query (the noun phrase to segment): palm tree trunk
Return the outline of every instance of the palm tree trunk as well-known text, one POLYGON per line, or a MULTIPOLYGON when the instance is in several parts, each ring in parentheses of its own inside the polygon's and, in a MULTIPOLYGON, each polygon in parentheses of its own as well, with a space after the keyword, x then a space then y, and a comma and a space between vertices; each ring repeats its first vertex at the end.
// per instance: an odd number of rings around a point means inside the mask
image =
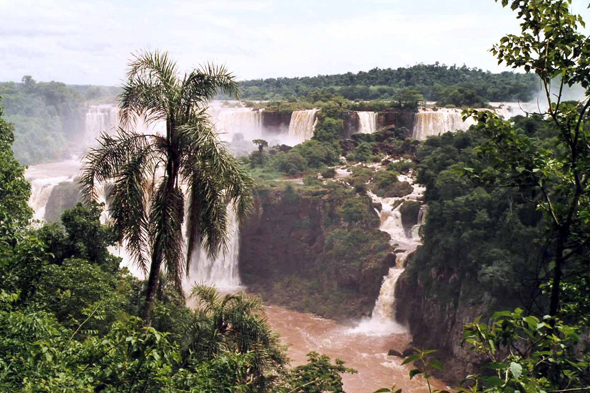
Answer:
MULTIPOLYGON (((161 229, 156 231, 156 237, 152 254, 152 262, 150 268, 150 272, 144 308, 143 313, 144 325, 147 326, 151 325, 152 313, 154 307, 155 297, 158 288, 161 271, 161 267, 163 259, 162 238, 164 235, 161 230, 165 225, 165 223, 158 223, 157 226, 161 229)), ((169 149, 168 154, 168 159, 166 167, 166 174, 167 178, 164 198, 168 200, 168 196, 173 195, 178 172, 177 155, 175 149, 169 149)), ((174 141, 175 137, 174 121, 168 116, 167 123, 167 137, 168 141, 174 141)))
POLYGON ((153 250, 152 259, 148 281, 147 290, 143 312, 144 326, 150 326, 153 308, 154 307, 155 297, 159 283, 161 269, 162 259, 161 251, 158 246, 159 242, 157 238, 155 245, 156 249, 153 250))

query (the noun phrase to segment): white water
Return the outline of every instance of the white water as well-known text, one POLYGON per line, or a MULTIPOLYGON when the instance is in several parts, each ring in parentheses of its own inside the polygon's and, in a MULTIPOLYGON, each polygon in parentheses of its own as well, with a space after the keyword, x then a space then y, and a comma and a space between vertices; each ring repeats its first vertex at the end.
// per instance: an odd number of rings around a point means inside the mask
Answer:
POLYGON ((191 259, 191 268, 184 284, 185 289, 190 290, 194 284, 205 284, 213 286, 224 291, 232 291, 241 288, 241 284, 238 267, 239 255, 239 224, 236 213, 231 205, 227 208, 229 220, 229 236, 226 250, 221 253, 214 259, 208 257, 204 249, 201 248, 195 252, 191 259))
MULTIPOLYGON (((447 132, 466 131, 471 125, 475 125, 476 121, 471 117, 463 121, 462 116, 462 109, 454 108, 440 108, 436 109, 428 108, 420 108, 418 112, 414 116, 414 124, 412 138, 419 140, 424 140, 431 136, 437 136, 447 132)), ((516 102, 494 102, 490 103, 493 109, 483 108, 479 110, 491 110, 506 120, 519 115, 525 116, 530 113, 542 113, 547 110, 547 105, 542 102, 537 103, 533 102, 518 103, 516 102)))
POLYGON ((359 111, 357 112, 359 119, 359 133, 368 134, 374 133, 376 131, 377 117, 378 114, 376 112, 364 111, 359 111))
POLYGON ((447 108, 440 108, 436 110, 427 108, 421 108, 414 116, 414 125, 412 134, 412 138, 419 140, 424 140, 431 136, 437 136, 448 132, 465 131, 472 125, 477 124, 473 118, 469 118, 464 122, 462 118, 461 109, 447 108))
POLYGON ((217 106, 211 106, 208 112, 214 125, 221 139, 227 142, 231 142, 235 134, 242 134, 245 140, 249 142, 255 139, 260 139, 262 136, 262 111, 255 111, 250 108, 225 108, 217 106))
MULTIPOLYGON (((191 269, 190 281, 195 282, 205 282, 223 288, 236 288, 240 286, 240 282, 238 270, 239 242, 239 226, 233 209, 229 209, 230 225, 230 233, 227 251, 221 253, 215 261, 208 259, 203 250, 199 251, 200 256, 194 259, 191 269)), ((64 181, 73 181, 78 176, 82 166, 82 161, 77 157, 59 162, 41 164, 29 167, 24 175, 31 184, 32 191, 29 205, 34 211, 34 219, 43 220, 45 215, 46 206, 52 191, 55 186, 64 181)), ((119 110, 116 106, 108 105, 90 106, 86 115, 85 136, 88 147, 96 144, 95 139, 103 133, 113 134, 119 123, 119 110)), ((230 108, 220 111, 220 117, 212 120, 218 120, 232 132, 242 132, 246 129, 261 132, 261 116, 259 112, 253 112, 248 109, 240 108, 230 108), (239 126, 242 121, 246 122, 244 126, 239 126)), ((122 258, 121 266, 127 267, 134 275, 140 278, 144 278, 144 274, 134 264, 123 246, 109 247, 110 252, 122 258)), ((148 126, 139 120, 135 128, 139 133, 162 133, 165 129, 165 123, 161 122, 148 126)), ((107 202, 103 187, 97 187, 99 202, 107 202)), ((106 224, 110 218, 106 208, 101 217, 101 223, 106 224)))
POLYGON ((81 166, 80 160, 76 157, 72 157, 71 159, 54 163, 42 164, 31 166, 26 170, 25 175, 26 180, 31 184, 31 196, 28 203, 30 207, 34 210, 34 214, 33 219, 38 220, 44 220, 46 206, 54 187, 62 182, 69 181, 73 181, 81 166))
POLYGON ((541 102, 537 103, 533 102, 525 102, 521 103, 515 102, 499 102, 495 103, 493 102, 489 104, 494 107, 494 111, 500 116, 507 120, 518 115, 525 116, 529 113, 544 113, 547 109, 547 105, 541 102))
POLYGON ((418 219, 418 224, 408 232, 403 227, 400 210, 401 204, 393 208, 401 200, 419 200, 423 194, 424 187, 414 184, 411 178, 401 175, 399 181, 407 181, 415 188, 410 195, 400 198, 382 198, 372 193, 368 192, 374 203, 379 203, 383 206, 379 213, 380 219, 380 230, 389 234, 391 238, 391 244, 396 247, 396 266, 391 268, 384 278, 377 301, 372 312, 371 318, 363 319, 359 325, 349 331, 353 333, 362 333, 370 336, 407 333, 406 328, 395 321, 395 286, 398 279, 404 270, 404 263, 408 255, 414 251, 420 243, 418 232, 419 227, 422 223, 424 213, 421 209, 418 219))
POLYGON ((314 131, 317 122, 316 113, 319 111, 316 109, 295 111, 292 113, 289 126, 288 137, 300 143, 310 139, 313 137, 314 131))
POLYGON ((96 144, 96 140, 102 133, 113 134, 119 124, 119 108, 114 105, 97 105, 95 106, 89 106, 86 114, 85 123, 85 136, 84 138, 86 147, 93 146, 96 144))

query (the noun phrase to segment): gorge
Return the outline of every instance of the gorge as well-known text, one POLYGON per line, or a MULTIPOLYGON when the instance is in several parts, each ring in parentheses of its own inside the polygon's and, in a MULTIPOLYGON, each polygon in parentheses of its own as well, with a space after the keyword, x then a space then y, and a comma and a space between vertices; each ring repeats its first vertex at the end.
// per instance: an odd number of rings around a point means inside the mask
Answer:
MULTIPOLYGON (((399 295, 398 279, 403 276, 406 260, 420 243, 420 226, 424 221, 426 207, 420 206, 425 187, 415 183, 415 174, 399 175, 399 182, 409 183, 411 192, 399 197, 379 196, 371 191, 352 199, 367 207, 360 222, 348 222, 340 209, 350 198, 341 195, 354 187, 349 180, 354 168, 347 166, 335 168, 340 175, 333 180, 327 179, 321 191, 290 186, 287 181, 272 188, 260 187, 256 190, 255 210, 240 227, 231 209, 230 241, 226 250, 213 261, 200 249, 192 258, 190 272, 183 286, 187 289, 198 283, 205 283, 230 292, 246 290, 261 295, 268 304, 266 310, 271 326, 282 335, 284 342, 292 345, 289 353, 296 365, 305 363, 305 353, 314 350, 345 360, 347 365, 361 371, 356 375, 344 375, 345 388, 351 391, 373 391, 394 381, 409 392, 425 392, 424 381, 407 381, 408 366, 401 366, 402 359, 386 355, 391 349, 401 354, 412 345, 416 323, 407 307, 395 300, 397 296, 409 304, 406 284, 402 285, 406 292, 399 295), (350 261, 339 260, 332 244, 346 233, 369 238, 368 247, 359 249, 360 265, 352 254, 350 261), (406 202, 418 203, 409 220, 402 211, 406 202), (403 317, 398 321, 395 313, 401 313, 403 317), (322 266, 337 261, 339 265, 322 266)), ((215 103, 209 111, 222 139, 248 153, 257 148, 250 140, 264 138, 286 144, 303 142, 313 137, 319 110, 294 111, 288 118, 269 111, 246 108, 227 108, 215 103)), ((422 139, 448 131, 456 132, 468 128, 461 120, 460 110, 422 109, 407 123, 408 116, 401 113, 353 111, 346 115, 358 119, 358 133, 372 135, 382 126, 395 126, 395 121, 410 127, 414 139, 422 139)), ((29 168, 26 175, 32 186, 31 206, 35 211, 35 219, 47 218, 46 206, 56 186, 65 183, 74 184, 82 163, 77 157, 62 162, 36 165, 29 168)), ((113 132, 117 124, 118 109, 113 106, 90 107, 86 119, 85 140, 90 144, 101 132, 113 132)), ((123 264, 139 276, 122 249, 111 250, 124 259, 123 264)), ((140 132, 159 132, 158 124, 149 127, 139 124, 140 132)), ((367 165, 375 172, 386 169, 383 163, 367 165)), ((402 163, 399 159, 384 157, 383 162, 402 163)))
MULTIPOLYGON (((424 392, 424 383, 406 381, 407 367, 400 366, 402 360, 386 356, 390 348, 401 352, 407 348, 411 340, 405 328, 395 322, 394 309, 394 288, 406 256, 418 245, 417 226, 409 228, 403 224, 400 212, 401 201, 420 199, 422 189, 415 184, 413 193, 404 198, 382 198, 370 193, 366 203, 381 204, 381 211, 367 210, 367 229, 377 236, 380 232, 388 235, 385 244, 391 243, 391 251, 384 250, 375 260, 375 265, 362 273, 361 282, 351 285, 357 288, 363 298, 338 318, 339 323, 276 305, 267 307, 270 323, 292 347, 291 353, 296 364, 302 364, 305 353, 315 350, 342 358, 348 365, 359 369, 361 374, 344 376, 345 387, 351 391, 366 391, 384 386, 394 380, 409 391, 424 392), (364 320, 359 321, 360 315, 367 315, 364 320)), ((320 205, 314 196, 296 193, 291 196, 286 188, 257 199, 257 212, 246 221, 241 232, 235 217, 231 221, 230 239, 227 249, 215 260, 209 259, 202 250, 195 253, 185 285, 187 289, 196 283, 206 283, 227 291, 243 290, 250 287, 256 294, 260 283, 273 277, 262 271, 282 260, 284 266, 276 265, 279 274, 313 272, 324 253, 328 252, 325 244, 320 244, 327 235, 322 223, 330 216, 334 220, 333 229, 345 228, 337 211, 340 198, 330 199, 320 205), (307 223, 302 227, 287 217, 297 217, 307 223), (261 245, 271 246, 266 250, 259 249, 261 245), (281 252, 282 242, 288 247, 281 252), (317 234, 308 231, 315 227, 317 234), (277 226, 267 227, 272 221, 277 226)), ((32 186, 30 205, 35 211, 35 218, 41 220, 47 216, 46 205, 57 186, 64 183, 75 184, 82 164, 77 156, 62 162, 36 165, 29 168, 26 175, 32 186)), ((233 109, 212 107, 213 122, 226 133, 222 138, 229 140, 238 133, 254 138, 264 135, 263 112, 241 108, 233 109)), ((90 107, 86 120, 86 140, 91 141, 104 132, 113 132, 116 126, 118 112, 115 106, 90 107)), ((285 141, 292 137, 307 138, 312 136, 317 110, 294 113, 285 141)), ((123 258, 123 264, 138 275, 142 275, 132 265, 122 248, 110 250, 123 258)), ((157 131, 157 125, 149 128, 140 125, 142 132, 157 131)), ((369 127, 374 128, 377 114, 372 112, 369 127)), ((351 277, 342 277, 343 284, 350 285, 351 277)), ((77 200, 66 202, 62 208, 71 207, 77 200)), ((280 305, 284 302, 271 297, 270 301, 280 305)), ((337 187, 350 187, 344 183, 336 182, 337 187)))

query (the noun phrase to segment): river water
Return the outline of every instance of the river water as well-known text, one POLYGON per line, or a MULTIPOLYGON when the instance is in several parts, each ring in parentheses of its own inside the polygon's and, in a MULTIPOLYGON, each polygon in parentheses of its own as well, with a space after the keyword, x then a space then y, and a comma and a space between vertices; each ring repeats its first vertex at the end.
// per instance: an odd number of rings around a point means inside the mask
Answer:
MULTIPOLYGON (((346 361, 345 366, 356 369, 358 374, 343 374, 344 391, 351 393, 358 393, 373 392, 379 388, 390 387, 395 383, 398 388, 403 388, 404 393, 411 392, 420 393, 428 391, 425 381, 420 377, 416 377, 411 382, 408 375, 412 367, 407 365, 401 366, 402 359, 386 355, 390 349, 402 351, 408 347, 412 339, 409 334, 393 334, 380 336, 357 333, 349 326, 341 325, 334 321, 318 317, 311 314, 293 311, 277 306, 267 306, 266 311, 269 323, 273 329, 281 335, 283 343, 290 345, 288 354, 292 361, 293 367, 307 362, 306 354, 313 351, 330 356, 333 362, 336 358, 346 361)), ((440 381, 433 380, 434 386, 440 389, 445 387, 440 381)))

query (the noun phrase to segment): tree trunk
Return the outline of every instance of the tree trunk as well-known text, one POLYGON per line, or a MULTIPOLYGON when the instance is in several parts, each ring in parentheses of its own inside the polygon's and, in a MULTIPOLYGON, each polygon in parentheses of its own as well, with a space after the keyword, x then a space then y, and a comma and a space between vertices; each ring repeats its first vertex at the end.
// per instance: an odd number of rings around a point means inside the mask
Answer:
MULTIPOLYGON (((162 250, 162 228, 165 226, 164 223, 156 223, 156 238, 154 243, 154 247, 152 251, 152 262, 150 268, 150 272, 144 308, 143 313, 144 325, 148 327, 151 323, 153 308, 158 287, 163 259, 162 250)), ((175 184, 178 174, 179 167, 178 162, 178 156, 176 146, 168 147, 168 156, 166 168, 166 173, 167 179, 164 199, 168 199, 168 197, 174 193, 175 184)), ((174 124, 174 119, 168 115, 166 124, 167 126, 167 139, 171 146, 176 139, 176 130, 174 124)))
MULTIPOLYGON (((144 325, 147 326, 151 325, 151 318, 155 300, 155 296, 158 288, 161 270, 161 266, 163 261, 162 248, 162 231, 165 223, 157 223, 156 234, 156 238, 154 243, 154 247, 152 251, 152 262, 150 267, 150 271, 146 296, 143 312, 144 325)), ((173 161, 169 159, 167 166, 167 177, 165 198, 173 194, 175 185, 175 175, 177 172, 173 161)))
POLYGON ((556 247, 556 256, 551 293, 550 302, 550 308, 549 315, 556 316, 559 310, 560 288, 564 258, 563 257, 564 252, 565 248, 565 241, 567 238, 567 234, 563 234, 563 230, 560 230, 558 236, 556 247))
POLYGON ((154 252, 152 255, 152 262, 150 268, 150 272, 148 281, 147 290, 143 312, 144 326, 151 326, 151 318, 155 300, 155 296, 158 288, 159 283, 162 259, 161 253, 154 250, 154 252))

